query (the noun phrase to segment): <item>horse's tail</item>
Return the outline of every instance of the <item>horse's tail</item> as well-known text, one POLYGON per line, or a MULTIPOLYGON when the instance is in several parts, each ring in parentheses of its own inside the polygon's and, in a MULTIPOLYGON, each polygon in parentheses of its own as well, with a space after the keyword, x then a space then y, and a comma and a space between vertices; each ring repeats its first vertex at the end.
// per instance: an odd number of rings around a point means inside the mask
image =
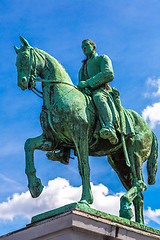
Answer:
POLYGON ((156 137, 154 133, 152 132, 153 139, 152 142, 151 153, 148 159, 147 164, 148 179, 148 183, 149 185, 153 185, 155 183, 155 179, 157 170, 157 166, 158 152, 158 142, 156 137))

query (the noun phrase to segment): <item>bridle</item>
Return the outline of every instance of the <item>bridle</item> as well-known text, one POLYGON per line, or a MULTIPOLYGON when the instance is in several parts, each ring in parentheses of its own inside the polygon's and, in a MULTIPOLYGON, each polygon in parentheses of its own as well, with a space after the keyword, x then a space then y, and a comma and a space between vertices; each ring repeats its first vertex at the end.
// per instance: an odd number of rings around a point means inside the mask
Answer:
MULTIPOLYGON (((43 56, 38 53, 35 49, 31 47, 30 49, 30 53, 29 70, 29 74, 28 78, 29 80, 28 84, 32 82, 34 84, 36 82, 46 83, 57 84, 64 84, 74 87, 76 90, 77 88, 78 87, 72 84, 60 81, 58 81, 47 79, 42 79, 35 77, 37 75, 36 70, 36 59, 33 53, 33 52, 37 54, 38 55, 39 55, 45 60, 43 56), (34 62, 34 68, 33 70, 32 65, 34 62)), ((35 93, 38 97, 43 98, 43 92, 39 91, 37 88, 33 87, 33 89, 31 89, 33 93, 35 93), (42 96, 38 95, 41 94, 42 96)))

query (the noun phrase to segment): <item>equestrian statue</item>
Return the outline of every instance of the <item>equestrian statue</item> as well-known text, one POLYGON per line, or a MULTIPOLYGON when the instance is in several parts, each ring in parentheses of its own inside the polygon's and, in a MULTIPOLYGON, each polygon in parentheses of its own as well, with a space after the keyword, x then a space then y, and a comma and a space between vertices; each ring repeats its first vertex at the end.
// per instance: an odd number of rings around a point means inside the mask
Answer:
POLYGON ((111 61, 109 57, 105 55, 98 55, 96 52, 96 44, 92 41, 87 39, 82 42, 82 48, 83 52, 86 57, 79 72, 79 83, 77 88, 72 82, 68 74, 62 65, 53 57, 44 51, 30 46, 27 40, 20 36, 21 43, 23 44, 20 48, 14 47, 17 54, 16 64, 18 73, 18 86, 23 90, 28 89, 34 91, 37 95, 42 94, 43 102, 42 110, 40 116, 41 127, 43 131, 42 135, 32 138, 27 139, 25 146, 25 157, 26 165, 25 172, 28 178, 28 187, 33 198, 38 197, 44 189, 40 179, 36 175, 36 171, 34 163, 34 149, 46 151, 48 159, 61 162, 63 164, 69 164, 70 154, 72 148, 78 159, 78 166, 80 175, 82 179, 82 195, 79 203, 88 205, 93 203, 93 197, 90 182, 90 169, 88 157, 93 156, 97 157, 102 156, 107 156, 108 161, 119 177, 123 185, 127 191, 120 199, 120 217, 130 219, 134 216, 131 207, 132 201, 135 208, 135 221, 144 224, 143 211, 143 193, 147 188, 142 175, 142 165, 147 160, 148 184, 154 184, 157 169, 158 145, 156 137, 144 119, 139 114, 132 110, 126 110, 121 104, 119 91, 115 88, 110 88, 109 83, 114 79, 114 75, 111 61), (36 88, 36 82, 42 82, 42 93, 36 88))

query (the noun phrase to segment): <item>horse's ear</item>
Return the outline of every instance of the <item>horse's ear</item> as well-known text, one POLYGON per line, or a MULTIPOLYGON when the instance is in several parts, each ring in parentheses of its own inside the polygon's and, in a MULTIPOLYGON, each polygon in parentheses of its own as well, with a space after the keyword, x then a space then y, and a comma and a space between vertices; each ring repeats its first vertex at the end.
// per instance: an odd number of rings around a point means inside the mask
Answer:
POLYGON ((20 35, 20 40, 24 45, 25 46, 30 46, 27 40, 25 39, 21 36, 20 35))
POLYGON ((14 48, 17 54, 18 54, 19 50, 19 48, 15 46, 14 47, 14 48))

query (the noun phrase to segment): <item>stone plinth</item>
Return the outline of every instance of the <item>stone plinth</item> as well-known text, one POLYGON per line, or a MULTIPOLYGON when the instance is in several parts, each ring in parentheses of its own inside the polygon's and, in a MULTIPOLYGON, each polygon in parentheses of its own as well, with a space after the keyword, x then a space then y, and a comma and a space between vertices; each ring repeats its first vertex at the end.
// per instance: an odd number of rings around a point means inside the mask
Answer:
POLYGON ((78 204, 70 204, 61 208, 36 216, 32 218, 32 223, 28 225, 24 228, 19 230, 0 237, 1 240, 95 240, 110 240, 114 239, 133 240, 147 240, 160 239, 160 231, 146 226, 135 223, 131 221, 108 214, 89 208, 84 211, 84 207, 78 204))

